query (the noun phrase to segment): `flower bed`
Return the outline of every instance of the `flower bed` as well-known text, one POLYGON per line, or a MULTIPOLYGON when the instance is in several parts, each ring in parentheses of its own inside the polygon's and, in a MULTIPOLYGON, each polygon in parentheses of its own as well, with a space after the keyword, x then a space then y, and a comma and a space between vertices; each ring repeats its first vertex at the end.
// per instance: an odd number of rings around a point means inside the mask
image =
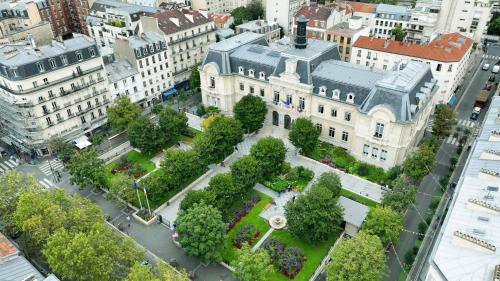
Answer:
POLYGON ((253 225, 249 224, 245 224, 245 225, 241 227, 235 236, 233 237, 232 242, 233 246, 239 249, 241 249, 242 245, 246 242, 250 245, 252 245, 254 239, 256 239, 260 234, 253 225))
POLYGON ((110 163, 105 166, 106 173, 105 175, 108 181, 117 173, 124 172, 136 178, 138 178, 154 170, 155 166, 150 160, 152 157, 146 154, 141 153, 135 150, 132 150, 118 159, 110 163))
POLYGON ((236 211, 235 215, 228 221, 228 227, 226 231, 226 232, 230 232, 239 221, 248 214, 253 207, 261 200, 261 196, 257 194, 251 197, 248 201, 244 203, 242 207, 236 211))
POLYGON ((306 258, 300 251, 297 247, 290 247, 282 243, 276 238, 271 238, 263 243, 262 247, 267 251, 273 263, 277 268, 280 272, 290 279, 294 279, 303 267, 306 258))
POLYGON ((285 191, 289 186, 300 191, 304 189, 307 184, 311 181, 314 176, 314 172, 302 166, 298 166, 286 170, 282 175, 276 176, 269 181, 264 182, 264 185, 277 192, 281 192, 285 191))

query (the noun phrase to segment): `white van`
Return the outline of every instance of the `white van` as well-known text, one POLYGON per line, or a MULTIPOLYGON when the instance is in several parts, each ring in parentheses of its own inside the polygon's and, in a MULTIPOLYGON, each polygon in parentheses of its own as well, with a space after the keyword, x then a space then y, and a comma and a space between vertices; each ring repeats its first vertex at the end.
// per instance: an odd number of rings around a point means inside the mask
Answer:
POLYGON ((497 64, 493 66, 492 73, 493 73, 497 74, 500 70, 500 65, 497 64))

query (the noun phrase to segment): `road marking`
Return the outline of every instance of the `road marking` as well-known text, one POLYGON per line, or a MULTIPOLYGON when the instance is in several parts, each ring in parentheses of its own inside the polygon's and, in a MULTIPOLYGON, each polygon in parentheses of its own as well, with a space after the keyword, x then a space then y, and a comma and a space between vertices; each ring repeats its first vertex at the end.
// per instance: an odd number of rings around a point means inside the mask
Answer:
MULTIPOLYGON (((468 83, 468 85, 466 89, 463 92, 455 107, 455 109, 458 109, 462 101, 464 96, 469 92, 469 88, 470 88, 472 83, 468 83)), ((482 62, 482 60, 481 59, 478 67, 477 67, 475 72, 472 77, 469 81, 474 81, 481 68, 482 62)))
POLYGON ((12 160, 7 160, 7 163, 12 163, 10 164, 14 165, 14 167, 18 166, 19 165, 16 161, 12 160))
POLYGON ((4 171, 0 166, 0 173, 3 173, 4 171))
POLYGON ((52 187, 55 186, 51 181, 46 178, 45 178, 42 180, 48 184, 48 185, 52 187))
POLYGON ((51 188, 45 183, 41 180, 38 181, 42 186, 43 187, 47 189, 51 188))
POLYGON ((4 170, 9 170, 10 168, 2 163, 0 163, 0 165, 3 169, 4 167, 4 170))
POLYGON ((11 168, 14 168, 16 166, 12 164, 7 161, 3 163, 7 165, 11 168))
POLYGON ((452 140, 452 136, 450 135, 446 141, 446 143, 451 143, 452 140))

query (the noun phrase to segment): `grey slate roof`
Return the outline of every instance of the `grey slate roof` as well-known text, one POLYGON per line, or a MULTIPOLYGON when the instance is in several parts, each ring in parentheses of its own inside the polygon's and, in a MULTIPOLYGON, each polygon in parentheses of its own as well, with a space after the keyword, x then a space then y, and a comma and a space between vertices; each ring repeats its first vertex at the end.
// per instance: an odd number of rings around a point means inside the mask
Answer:
POLYGON ((44 278, 34 267, 28 260, 22 256, 17 257, 13 259, 0 264, 0 280, 5 281, 19 281, 31 275, 32 275, 39 280, 44 280, 44 278))
POLYGON ((119 60, 112 63, 106 65, 106 71, 108 74, 108 79, 110 83, 114 83, 116 82, 135 75, 139 73, 138 72, 132 65, 129 61, 125 60, 119 60))
POLYGON ((131 14, 140 12, 144 12, 150 14, 156 13, 156 12, 160 11, 160 9, 147 6, 138 5, 126 3, 118 1, 108 0, 98 0, 93 3, 93 4, 90 10, 93 11, 106 12, 106 9, 109 8, 119 9, 120 10, 125 11, 131 14))
POLYGON ((396 5, 382 4, 378 4, 376 8, 376 16, 379 17, 379 14, 386 14, 395 15, 395 18, 392 20, 400 20, 407 21, 410 19, 411 13, 407 7, 396 5))
POLYGON ((345 222, 349 223, 358 227, 361 226, 369 211, 368 207, 362 204, 350 199, 343 196, 339 196, 338 204, 343 208, 343 218, 345 222))

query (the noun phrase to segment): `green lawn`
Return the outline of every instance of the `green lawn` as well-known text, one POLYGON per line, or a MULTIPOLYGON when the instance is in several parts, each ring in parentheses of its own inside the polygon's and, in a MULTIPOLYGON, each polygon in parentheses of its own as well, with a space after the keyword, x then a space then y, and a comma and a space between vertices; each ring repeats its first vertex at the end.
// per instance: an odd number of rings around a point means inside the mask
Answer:
MULTIPOLYGON (((335 241, 339 238, 341 231, 339 230, 333 234, 329 240, 314 244, 303 241, 291 235, 290 232, 285 229, 283 230, 276 230, 271 234, 269 238, 275 238, 288 246, 298 247, 303 255, 307 257, 307 259, 303 267, 298 274, 293 280, 298 281, 308 281, 329 251, 330 247, 334 245, 335 241)), ((282 281, 289 280, 287 277, 277 270, 266 279, 272 281, 282 281)))
MULTIPOLYGON (((155 169, 155 167, 154 163, 150 161, 153 156, 147 154, 141 153, 135 150, 131 150, 131 151, 127 153, 127 158, 135 164, 138 164, 142 166, 145 170, 145 174, 149 173, 155 169)), ((110 172, 115 166, 119 159, 117 159, 112 162, 107 164, 105 167, 105 175, 108 182, 112 179, 114 175, 110 172)))
POLYGON ((357 194, 345 189, 342 189, 341 191, 341 195, 348 198, 360 203, 361 203, 371 208, 375 207, 380 204, 372 200, 358 194, 357 194))
POLYGON ((260 236, 255 239, 254 242, 255 243, 268 231, 270 227, 268 221, 258 215, 264 210, 265 205, 269 203, 273 199, 266 195, 255 190, 251 190, 249 198, 250 197, 258 193, 261 197, 261 199, 243 219, 235 225, 235 226, 228 234, 226 241, 226 247, 221 253, 224 260, 228 263, 230 263, 235 260, 238 254, 238 249, 232 245, 232 238, 236 235, 238 231, 243 225, 250 224, 254 226, 256 230, 260 232, 260 236))

